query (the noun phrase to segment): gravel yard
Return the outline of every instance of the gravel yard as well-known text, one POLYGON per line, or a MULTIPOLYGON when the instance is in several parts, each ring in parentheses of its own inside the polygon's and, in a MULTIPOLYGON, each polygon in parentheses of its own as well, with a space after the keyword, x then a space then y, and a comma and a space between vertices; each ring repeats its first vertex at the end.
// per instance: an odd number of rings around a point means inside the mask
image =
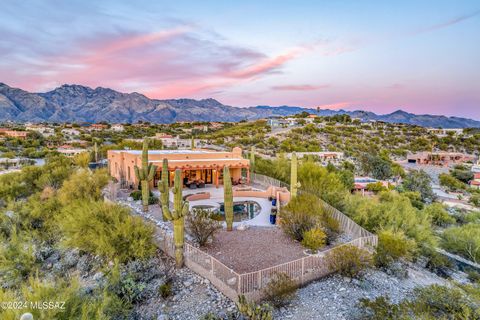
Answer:
POLYGON ((300 258, 304 256, 304 249, 301 244, 292 240, 284 234, 281 229, 273 227, 251 227, 246 230, 236 230, 229 232, 223 229, 217 234, 213 243, 204 249, 210 254, 229 267, 239 273, 250 272, 273 266, 300 258))

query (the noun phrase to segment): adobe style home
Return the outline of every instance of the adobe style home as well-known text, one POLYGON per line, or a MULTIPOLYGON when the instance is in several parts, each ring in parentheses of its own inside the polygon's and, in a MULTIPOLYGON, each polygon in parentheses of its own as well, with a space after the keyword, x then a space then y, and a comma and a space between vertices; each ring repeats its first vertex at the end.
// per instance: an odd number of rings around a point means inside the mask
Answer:
POLYGON ((424 164, 432 165, 447 166, 453 164, 458 164, 466 162, 473 162, 475 156, 467 154, 455 152, 421 152, 413 154, 407 156, 407 160, 409 163, 424 164))
MULTIPOLYGON (((151 150, 148 154, 149 163, 151 163, 157 167, 155 176, 152 183, 153 187, 157 187, 158 183, 161 179, 161 172, 163 159, 168 159, 169 184, 173 186, 174 173, 176 169, 182 169, 182 179, 185 186, 193 188, 209 185, 220 186, 223 182, 223 169, 226 165, 230 170, 230 174, 234 184, 249 183, 250 177, 250 164, 249 160, 242 157, 242 149, 237 147, 230 152, 221 152, 201 149, 189 150, 151 150), (246 181, 242 178, 242 169, 246 178, 246 181)), ((110 174, 124 185, 131 187, 137 186, 139 182, 135 175, 134 166, 141 167, 142 163, 141 157, 142 155, 142 150, 109 150, 107 155, 108 157, 108 166, 110 174)))

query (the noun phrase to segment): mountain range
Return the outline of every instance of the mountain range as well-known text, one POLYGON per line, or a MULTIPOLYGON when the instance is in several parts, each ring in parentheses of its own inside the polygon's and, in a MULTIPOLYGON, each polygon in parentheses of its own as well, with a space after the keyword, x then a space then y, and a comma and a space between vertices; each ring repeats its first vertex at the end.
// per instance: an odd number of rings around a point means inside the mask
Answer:
MULTIPOLYGON (((138 93, 123 93, 107 88, 99 87, 95 89, 79 85, 64 85, 46 93, 33 93, 0 83, 0 121, 31 122, 96 122, 107 121, 111 123, 134 123, 140 121, 147 121, 155 123, 170 123, 180 121, 223 121, 232 122, 278 116, 288 116, 302 112, 317 113, 314 109, 291 106, 259 106, 243 108, 225 105, 214 99, 195 100, 191 99, 170 99, 166 100, 152 99, 138 93)), ((318 114, 324 116, 339 114, 346 114, 364 121, 374 120, 395 123, 403 123, 429 127, 455 128, 480 127, 480 121, 464 118, 433 115, 418 115, 399 110, 389 114, 381 115, 366 111, 353 111, 321 109, 318 114)))

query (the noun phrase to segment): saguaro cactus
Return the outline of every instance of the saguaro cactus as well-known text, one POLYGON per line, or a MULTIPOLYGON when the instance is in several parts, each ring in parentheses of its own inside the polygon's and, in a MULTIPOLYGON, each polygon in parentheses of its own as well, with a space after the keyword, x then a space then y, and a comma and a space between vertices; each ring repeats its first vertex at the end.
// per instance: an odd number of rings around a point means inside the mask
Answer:
POLYGON ((225 219, 227 226, 227 231, 232 231, 233 223, 233 200, 232 183, 231 181, 229 168, 225 165, 223 174, 224 192, 224 207, 225 219))
POLYGON ((192 136, 191 141, 191 150, 194 150, 195 148, 195 141, 194 136, 192 136))
POLYGON ((291 171, 290 188, 291 198, 295 197, 297 195, 297 191, 300 185, 300 184, 297 179, 297 169, 298 165, 297 161, 297 157, 295 152, 292 153, 291 162, 291 171))
POLYGON ((174 185, 173 191, 174 195, 174 207, 171 211, 169 207, 168 192, 169 192, 168 188, 162 192, 162 206, 163 215, 167 218, 166 219, 173 222, 174 232, 175 254, 176 264, 180 269, 183 265, 184 228, 184 219, 185 215, 189 213, 189 205, 188 201, 183 201, 182 194, 183 184, 181 180, 181 170, 177 169, 175 172, 174 185), (168 194, 165 198, 164 193, 168 194), (168 199, 165 202, 163 199, 168 199))
POLYGON ((98 163, 98 149, 97 142, 95 142, 94 145, 94 151, 95 163, 98 163))
MULTIPOLYGON (((169 189, 168 174, 169 176, 168 167, 168 161, 167 159, 163 159, 161 176, 161 180, 158 185, 158 188, 161 195, 161 204, 163 208, 163 205, 169 206, 169 189)), ((163 213, 163 220, 167 222, 167 219, 165 213, 163 213)))
POLYGON ((253 146, 251 147, 250 156, 250 168, 251 174, 253 174, 255 169, 255 147, 253 146))
POLYGON ((148 205, 150 193, 149 186, 149 182, 152 181, 156 170, 156 166, 148 163, 148 140, 144 139, 143 143, 142 160, 142 167, 140 168, 137 166, 134 167, 135 174, 137 178, 141 183, 142 195, 142 199, 143 211, 148 212, 148 205))

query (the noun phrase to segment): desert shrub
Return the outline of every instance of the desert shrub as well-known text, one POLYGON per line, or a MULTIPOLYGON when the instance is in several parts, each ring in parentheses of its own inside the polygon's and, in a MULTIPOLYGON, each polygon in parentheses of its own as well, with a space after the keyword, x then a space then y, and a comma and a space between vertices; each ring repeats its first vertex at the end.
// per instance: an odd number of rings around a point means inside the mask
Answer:
MULTIPOLYGON (((141 190, 136 190, 132 192, 131 191, 130 196, 135 201, 137 201, 142 199, 142 194, 141 190)), ((148 204, 151 205, 156 204, 159 202, 159 198, 157 197, 150 191, 149 194, 149 199, 148 204)))
POLYGON ((449 277, 451 270, 453 266, 452 262, 447 258, 439 253, 432 251, 427 254, 427 258, 428 258, 426 266, 426 268, 437 275, 445 278, 449 277))
POLYGON ((464 319, 480 319, 480 304, 475 295, 461 287, 451 287, 436 285, 431 285, 426 287, 419 287, 415 288, 412 296, 398 304, 391 304, 388 298, 380 297, 373 300, 365 299, 361 299, 360 306, 363 310, 366 319, 464 319))
POLYGON ((466 189, 466 184, 454 177, 449 174, 443 173, 439 175, 439 179, 440 185, 446 187, 448 190, 453 191, 458 191, 466 189))
POLYGON ((15 292, 2 289, 0 289, 0 300, 4 301, 65 302, 63 308, 34 308, 30 305, 25 309, 12 310, 0 309, 0 319, 19 319, 21 314, 28 312, 32 313, 34 319, 56 319, 60 320, 79 319, 109 319, 119 314, 122 310, 121 304, 115 303, 115 297, 107 293, 93 296, 83 295, 77 279, 49 281, 41 281, 40 279, 31 277, 28 281, 24 282, 19 290, 15 292), (6 300, 8 296, 9 300, 6 300))
POLYGON ((221 223, 216 220, 211 218, 211 213, 207 210, 198 209, 194 209, 186 216, 185 220, 187 229, 194 239, 200 246, 204 246, 209 240, 214 238, 215 234, 221 227, 221 223))
POLYGON ((262 291, 263 295, 265 301, 272 304, 275 307, 281 307, 285 305, 291 301, 295 297, 297 288, 297 284, 287 274, 283 273, 275 273, 267 284, 262 291))
POLYGON ((8 240, 0 238, 0 279, 4 287, 15 286, 19 284, 31 274, 35 266, 34 249, 33 245, 25 237, 13 230, 8 240))
POLYGON ((313 208, 302 201, 303 197, 299 196, 291 200, 288 205, 283 208, 281 214, 281 226, 284 232, 292 238, 298 241, 302 241, 304 233, 313 228, 317 224, 318 220, 318 216, 314 214, 315 207, 313 208))
POLYGON ((131 215, 128 209, 121 206, 100 202, 74 202, 62 210, 62 215, 59 221, 60 228, 65 237, 64 244, 71 247, 75 247, 81 250, 107 258, 111 260, 117 259, 121 262, 137 259, 144 259, 153 255, 155 251, 155 246, 153 242, 153 235, 154 231, 153 226, 147 224, 139 217, 135 217, 131 215))
POLYGON ((122 265, 116 263, 107 275, 107 287, 108 291, 113 293, 123 301, 127 305, 131 305, 145 300, 147 294, 146 290, 147 284, 142 279, 142 274, 129 269, 122 265))
POLYGON ((431 219, 433 223, 434 224, 441 227, 444 227, 449 225, 455 223, 455 218, 448 213, 445 209, 442 204, 438 203, 434 203, 425 207, 423 210, 431 219))
POLYGON ((473 204, 476 207, 480 207, 480 194, 473 194, 470 196, 469 203, 473 204))
POLYGON ((469 223, 465 225, 457 227, 450 228, 446 230, 442 233, 442 240, 441 244, 444 249, 455 253, 475 262, 480 262, 480 224, 469 223))
POLYGON ((404 191, 402 190, 402 186, 398 186, 397 189, 402 195, 408 197, 413 207, 414 207, 420 210, 424 208, 425 205, 423 201, 422 200, 420 192, 404 191))
POLYGON ((406 176, 403 182, 403 186, 406 191, 414 192, 418 192, 420 196, 422 202, 429 203, 435 199, 435 195, 433 192, 431 185, 431 178, 425 171, 421 170, 417 171, 418 170, 411 170, 406 176))
POLYGON ((258 305, 253 302, 248 302, 245 297, 242 295, 238 297, 237 306, 238 310, 246 319, 251 320, 273 320, 273 311, 269 304, 264 304, 258 305))
POLYGON ((159 293, 162 298, 168 298, 172 293, 172 284, 169 280, 169 282, 166 282, 159 286, 159 293))
POLYGON ((374 257, 375 264, 380 267, 388 267, 392 263, 400 259, 410 260, 414 253, 416 246, 415 241, 408 239, 402 231, 382 230, 378 235, 378 244, 376 253, 374 257))
POLYGON ((480 304, 478 300, 474 302, 466 295, 464 291, 459 288, 453 288, 437 285, 432 285, 427 287, 414 289, 413 306, 413 310, 416 315, 421 318, 425 316, 432 316, 441 319, 480 319, 480 304))
POLYGON ((399 305, 391 303, 389 297, 380 296, 373 300, 362 298, 359 301, 359 306, 362 310, 364 319, 376 320, 395 319, 408 319, 404 305, 400 304, 399 305))
POLYGON ((12 209, 18 216, 22 230, 28 230, 31 236, 39 238, 46 241, 53 242, 59 239, 58 226, 56 216, 60 213, 62 206, 57 197, 54 190, 47 186, 43 191, 30 196, 27 201, 15 203, 12 209))
POLYGON ((339 175, 334 172, 330 172, 325 168, 310 161, 306 161, 298 168, 298 179, 303 189, 316 195, 331 205, 341 210, 343 207, 343 201, 349 192, 342 181, 339 175))
POLYGON ((281 226, 285 233, 295 240, 299 241, 303 241, 303 234, 307 231, 315 227, 321 227, 327 236, 327 244, 332 243, 340 230, 339 222, 328 213, 316 195, 306 193, 302 193, 293 199, 282 209, 281 218, 281 226))
POLYGON ((480 272, 479 272, 475 270, 469 270, 468 272, 467 270, 468 279, 473 283, 475 283, 480 284, 480 272))
POLYGON ((347 277, 356 278, 361 277, 366 269, 372 265, 372 258, 370 253, 364 249, 361 249, 355 246, 351 245, 342 245, 330 251, 326 256, 328 265, 331 270, 336 271, 342 275, 347 277))
POLYGON ((102 199, 102 188, 109 182, 109 176, 106 170, 97 170, 93 172, 86 169, 79 169, 70 176, 64 182, 58 193, 58 200, 64 205, 66 205, 73 201, 84 200, 92 200, 94 201, 102 199))
POLYGON ((305 232, 303 235, 302 245, 307 248, 315 252, 321 248, 325 246, 326 242, 327 236, 323 230, 319 228, 314 228, 305 232))
POLYGON ((130 193, 130 198, 131 196, 134 201, 136 201, 141 200, 142 196, 142 194, 141 190, 135 190, 130 193))
POLYGON ((328 245, 334 242, 340 232, 340 225, 339 221, 326 212, 325 211, 321 217, 321 221, 320 224, 322 225, 323 229, 327 236, 326 240, 326 244, 328 245))
POLYGON ((356 195, 347 197, 346 202, 346 213, 357 223, 371 232, 377 233, 384 229, 402 230, 406 236, 415 240, 420 249, 424 250, 426 248, 435 246, 437 242, 432 229, 430 219, 423 210, 419 210, 412 206, 409 198, 400 194, 395 191, 381 192, 377 198, 369 198, 356 195))

